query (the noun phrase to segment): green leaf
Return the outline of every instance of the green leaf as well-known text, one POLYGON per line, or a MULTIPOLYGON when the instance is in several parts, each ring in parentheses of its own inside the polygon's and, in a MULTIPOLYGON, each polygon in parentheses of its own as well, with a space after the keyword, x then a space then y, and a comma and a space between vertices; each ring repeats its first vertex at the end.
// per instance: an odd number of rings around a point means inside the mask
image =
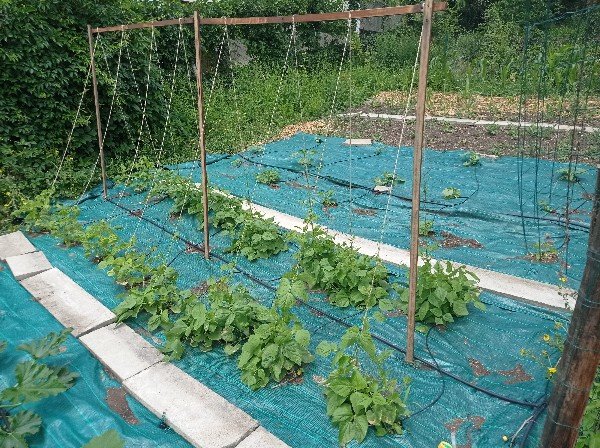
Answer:
POLYGON ((300 346, 304 347, 308 347, 308 346, 310 342, 310 333, 308 330, 302 329, 298 329, 300 330, 296 330, 294 336, 295 340, 300 346))
POLYGON ((125 444, 125 440, 121 437, 117 431, 113 429, 111 429, 99 436, 95 437, 85 444, 82 448, 124 448, 125 444))
POLYGON ((333 422, 336 423, 347 421, 352 419, 353 414, 352 409, 350 404, 343 404, 334 410, 331 416, 333 422))
POLYGON ((338 349, 338 345, 335 343, 327 341, 323 341, 318 344, 318 345, 316 349, 316 352, 319 356, 326 357, 338 349))
POLYGON ((468 310, 465 303, 463 302, 458 301, 454 302, 452 306, 454 314, 457 316, 465 316, 469 314, 468 310))
POLYGON ((31 355, 35 359, 39 359, 58 354, 60 351, 61 346, 72 332, 72 328, 67 328, 58 333, 53 332, 41 339, 19 345, 17 349, 25 351, 31 355))
POLYGON ((15 370, 15 374, 17 382, 15 386, 6 389, 0 393, 0 399, 7 401, 14 404, 34 402, 64 392, 73 386, 77 374, 68 372, 67 368, 61 368, 51 367, 31 361, 27 361, 18 364, 15 370))
POLYGON ((41 418, 36 414, 30 411, 23 411, 11 416, 7 416, 7 425, 4 429, 0 424, 0 446, 3 448, 27 448, 28 446, 25 437, 26 436, 34 435, 39 432, 42 422, 41 418))

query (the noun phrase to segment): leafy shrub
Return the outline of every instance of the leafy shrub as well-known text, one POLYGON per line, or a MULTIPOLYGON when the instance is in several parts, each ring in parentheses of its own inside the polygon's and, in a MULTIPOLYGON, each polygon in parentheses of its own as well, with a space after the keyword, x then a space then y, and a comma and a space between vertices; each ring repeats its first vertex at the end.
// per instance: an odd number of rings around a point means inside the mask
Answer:
MULTIPOLYGON (((434 263, 430 258, 426 258, 424 264, 418 268, 418 280, 416 298, 416 320, 429 324, 443 325, 447 323, 454 322, 454 318, 469 315, 467 305, 471 303, 480 310, 485 310, 485 306, 479 299, 480 292, 477 286, 478 279, 476 275, 466 270, 465 266, 453 267, 449 261, 445 265, 438 261, 434 263)), ((400 296, 401 309, 406 313, 408 312, 408 299, 409 293, 408 289, 404 289, 400 296)))
POLYGON ((297 376, 303 373, 302 366, 311 362, 314 358, 308 349, 310 342, 310 333, 302 327, 290 310, 295 302, 295 296, 293 291, 302 291, 301 285, 292 283, 289 279, 283 278, 277 292, 277 296, 274 306, 270 311, 271 315, 267 322, 257 327, 242 348, 238 361, 238 366, 242 372, 241 380, 253 390, 264 387, 272 380, 278 382, 282 381, 286 375, 291 374, 297 376))
POLYGON ((280 180, 280 175, 278 171, 273 169, 269 169, 262 171, 256 175, 256 181, 259 183, 269 185, 273 185, 277 184, 280 180))
POLYGON ((152 273, 153 269, 148 262, 148 256, 133 249, 121 255, 111 253, 104 258, 99 264, 99 268, 107 270, 108 275, 114 277, 116 282, 128 288, 144 285, 152 273))
POLYGON ((322 290, 328 294, 328 299, 331 304, 341 307, 353 306, 362 308, 367 307, 373 307, 381 301, 389 298, 391 287, 388 281, 389 272, 381 262, 372 257, 360 254, 350 247, 343 245, 338 245, 322 229, 314 228, 294 237, 299 245, 299 250, 295 255, 297 262, 295 277, 307 284, 310 289, 322 290))
POLYGON ((369 330, 368 322, 365 318, 362 329, 352 327, 343 335, 339 344, 323 341, 317 348, 317 354, 328 357, 331 353, 336 352, 332 362, 334 369, 327 378, 324 384, 324 391, 327 403, 327 414, 339 430, 338 440, 342 447, 355 440, 359 443, 364 440, 370 427, 374 428, 377 436, 402 433, 401 419, 409 415, 406 403, 410 389, 408 385, 410 380, 406 377, 401 387, 395 379, 389 379, 383 365, 390 352, 378 353, 369 330), (377 368, 378 374, 373 376, 364 372, 357 353, 363 353, 377 368))
POLYGON ((225 344, 224 350, 227 355, 231 355, 238 351, 241 345, 256 327, 265 322, 270 317, 268 309, 254 300, 246 288, 240 285, 233 287, 228 284, 227 280, 223 279, 217 281, 210 281, 208 292, 208 305, 195 301, 187 302, 180 316, 166 333, 167 340, 163 352, 167 353, 170 359, 180 359, 184 351, 184 342, 203 351, 211 351, 215 344, 225 344))
MULTIPOLYGON (((150 314, 148 322, 148 330, 153 331, 160 327, 168 329, 170 325, 170 313, 180 313, 184 303, 194 295, 188 290, 181 290, 176 286, 177 271, 164 265, 160 265, 156 268, 147 267, 149 277, 136 287, 130 289, 122 295, 124 299, 114 310, 118 322, 122 322, 128 319, 137 317, 141 311, 150 314)), ((135 274, 140 275, 137 268, 135 274)))
POLYGON ((288 249, 287 245, 280 229, 275 223, 273 218, 265 219, 255 214, 245 214, 243 223, 240 230, 235 234, 233 244, 228 250, 232 252, 239 253, 251 261, 263 258, 268 258, 288 249))
POLYGON ((134 241, 122 242, 112 226, 103 220, 89 225, 85 230, 82 240, 85 256, 93 258, 94 261, 100 262, 109 255, 118 254, 132 248, 134 241))

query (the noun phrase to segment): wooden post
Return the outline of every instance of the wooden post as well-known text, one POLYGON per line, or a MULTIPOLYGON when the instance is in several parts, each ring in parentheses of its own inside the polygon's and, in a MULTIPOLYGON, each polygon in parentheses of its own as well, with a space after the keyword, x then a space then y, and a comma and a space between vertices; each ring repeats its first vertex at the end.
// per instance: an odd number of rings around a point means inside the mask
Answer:
POLYGON ((91 70, 95 107, 98 139, 100 158, 101 170, 103 189, 103 196, 106 200, 107 192, 106 170, 104 154, 102 129, 100 113, 99 99, 97 85, 97 81, 95 67, 95 60, 94 39, 91 25, 87 25, 91 64, 91 70))
POLYGON ((410 257, 408 317, 406 361, 411 364, 414 360, 414 339, 418 260, 419 238, 419 221, 422 153, 424 138, 425 108, 431 34, 433 7, 433 0, 426 0, 424 5, 422 32, 420 51, 420 60, 419 79, 417 99, 416 122, 413 159, 412 211, 411 220, 411 238, 410 257))
POLYGON ((197 89, 198 128, 199 132, 199 141, 201 164, 202 178, 203 208, 204 230, 204 254, 206 259, 210 259, 209 238, 208 205, 208 185, 206 163, 205 136, 203 104, 202 73, 200 35, 200 27, 198 11, 194 11, 194 23, 196 67, 197 89))
POLYGON ((576 443, 583 414, 589 399, 591 389, 600 360, 600 169, 598 169, 597 179, 586 265, 578 293, 578 297, 572 316, 564 346, 564 351, 558 364, 551 397, 549 401, 547 417, 543 431, 540 446, 546 448, 572 448, 576 443))

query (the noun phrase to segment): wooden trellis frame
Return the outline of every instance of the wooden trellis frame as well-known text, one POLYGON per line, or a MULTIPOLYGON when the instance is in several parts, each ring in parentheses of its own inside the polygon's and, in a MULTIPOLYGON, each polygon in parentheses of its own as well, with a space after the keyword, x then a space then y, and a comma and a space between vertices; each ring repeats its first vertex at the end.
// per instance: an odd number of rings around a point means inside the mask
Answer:
POLYGON ((94 42, 94 35, 109 32, 188 24, 194 25, 197 89, 197 100, 200 159, 202 175, 201 183, 203 195, 204 235, 204 257, 210 259, 208 211, 208 181, 207 177, 202 78, 201 44, 200 27, 204 25, 225 25, 229 26, 320 22, 404 15, 420 13, 424 14, 420 52, 419 82, 418 86, 415 137, 413 159, 413 175, 409 291, 407 342, 406 361, 412 363, 414 359, 414 337, 419 238, 418 230, 419 224, 420 194, 422 155, 424 140, 425 104, 433 12, 447 10, 447 3, 425 0, 422 4, 327 13, 281 16, 237 18, 202 18, 196 10, 193 17, 92 28, 88 24, 88 37, 90 49, 91 67, 96 116, 104 199, 107 197, 107 181, 104 150, 95 65, 94 42))

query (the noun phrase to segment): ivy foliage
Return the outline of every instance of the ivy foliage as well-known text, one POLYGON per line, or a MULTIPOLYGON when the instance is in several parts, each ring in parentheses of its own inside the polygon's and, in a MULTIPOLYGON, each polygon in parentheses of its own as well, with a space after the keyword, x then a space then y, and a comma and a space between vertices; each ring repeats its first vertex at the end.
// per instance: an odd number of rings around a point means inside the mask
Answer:
POLYGON ((360 308, 372 307, 383 301, 389 301, 390 294, 393 289, 388 281, 389 273, 387 269, 380 260, 359 253, 350 246, 336 244, 331 237, 318 227, 313 227, 293 236, 299 246, 299 250, 295 255, 297 264, 294 276, 307 284, 310 290, 323 290, 328 296, 329 302, 335 306, 344 307, 352 306, 360 308))
MULTIPOLYGON (((479 299, 480 291, 477 285, 478 277, 463 266, 453 267, 450 262, 442 263, 438 261, 434 262, 431 258, 425 258, 424 264, 418 268, 418 279, 416 297, 416 319, 422 323, 442 325, 454 322, 455 318, 469 315, 468 304, 473 304, 477 309, 485 310, 485 306, 479 299)), ((401 309, 406 313, 408 309, 408 289, 404 289, 400 295, 401 309)))

